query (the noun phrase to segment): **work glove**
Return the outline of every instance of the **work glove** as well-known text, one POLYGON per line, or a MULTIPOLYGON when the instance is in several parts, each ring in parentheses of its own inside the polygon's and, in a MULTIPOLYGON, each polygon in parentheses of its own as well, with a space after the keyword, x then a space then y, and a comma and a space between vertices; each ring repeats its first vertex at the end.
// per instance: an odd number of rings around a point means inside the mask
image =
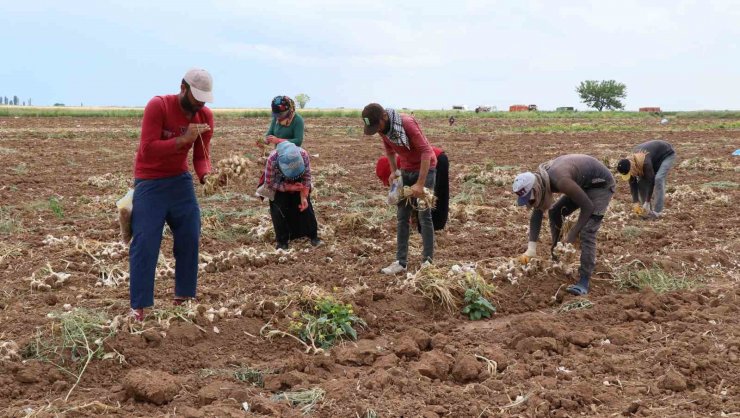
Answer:
POLYGON ((651 205, 649 202, 645 202, 642 206, 641 209, 642 211, 640 215, 644 218, 646 219, 650 218, 650 216, 652 212, 651 205))
POLYGON ((536 249, 537 243, 535 242, 530 242, 532 241, 528 242, 528 248, 526 252, 517 257, 517 259, 519 263, 524 265, 528 264, 531 259, 535 257, 536 257, 536 249))
POLYGON ((644 215, 645 212, 642 206, 638 203, 634 203, 633 206, 632 212, 636 215, 640 216, 644 215))

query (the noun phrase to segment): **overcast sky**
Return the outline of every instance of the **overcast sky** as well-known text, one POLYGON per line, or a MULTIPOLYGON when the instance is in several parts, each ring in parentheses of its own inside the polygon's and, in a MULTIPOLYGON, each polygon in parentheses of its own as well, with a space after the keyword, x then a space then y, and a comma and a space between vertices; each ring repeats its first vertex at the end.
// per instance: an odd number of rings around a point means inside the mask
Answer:
POLYGON ((740 109, 740 0, 570 1, 520 0, 500 1, 379 0, 356 2, 350 0, 190 1, 129 0, 119 1, 0 0, 3 31, 0 59, 0 96, 18 95, 21 100, 32 98, 33 104, 143 106, 152 95, 178 92, 181 76, 192 66, 207 68, 214 76, 215 107, 268 107, 273 95, 305 93, 312 97, 308 107, 361 107, 373 100, 390 107, 441 109, 457 104, 490 104, 502 109, 511 104, 536 104, 546 110, 565 105, 585 109, 574 90, 580 80, 614 79, 627 85, 627 110, 659 105, 665 110, 740 109))

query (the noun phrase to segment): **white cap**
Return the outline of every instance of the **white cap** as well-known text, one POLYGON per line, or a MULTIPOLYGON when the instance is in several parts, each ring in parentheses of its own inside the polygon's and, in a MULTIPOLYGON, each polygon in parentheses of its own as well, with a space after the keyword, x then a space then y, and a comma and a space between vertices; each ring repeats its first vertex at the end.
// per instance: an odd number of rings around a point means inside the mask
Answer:
POLYGON ((201 102, 213 102, 212 85, 213 83, 211 75, 207 71, 203 69, 191 68, 193 69, 188 70, 183 78, 190 87, 192 93, 195 99, 201 102))
POLYGON ((519 206, 525 206, 529 201, 530 197, 536 178, 534 174, 530 172, 526 172, 518 175, 516 177, 513 184, 513 190, 515 194, 517 194, 518 198, 517 202, 519 206))

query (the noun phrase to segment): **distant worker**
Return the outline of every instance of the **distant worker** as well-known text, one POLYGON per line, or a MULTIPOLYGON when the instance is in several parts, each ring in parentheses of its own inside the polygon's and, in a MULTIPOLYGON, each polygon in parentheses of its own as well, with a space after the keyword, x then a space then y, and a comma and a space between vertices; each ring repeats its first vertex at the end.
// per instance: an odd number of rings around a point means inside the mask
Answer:
MULTIPOLYGON (((442 230, 446 225, 448 219, 449 207, 449 162, 446 153, 440 148, 436 147, 432 147, 437 159, 436 175, 435 179, 434 194, 436 197, 436 204, 432 211, 432 222, 435 230, 442 230)), ((376 163, 376 175, 386 187, 390 187, 389 179, 391 172, 390 165, 386 156, 381 156, 376 163)), ((416 221, 418 230, 421 231, 421 227, 417 217, 416 221)), ((400 157, 397 157, 396 166, 400 166, 400 157)))
POLYGON ((275 96, 271 102, 272 118, 271 122, 265 137, 265 144, 271 144, 276 145, 284 141, 288 141, 301 148, 304 138, 304 121, 301 115, 296 113, 293 99, 287 96, 275 96))
POLYGON ((660 216, 664 206, 666 178, 676 159, 676 154, 671 144, 662 140, 651 140, 633 148, 634 153, 618 162, 617 171, 621 174, 623 179, 629 181, 633 204, 633 212, 647 219, 654 219, 660 216), (653 196, 655 196, 655 205, 651 205, 653 196))
POLYGON ((131 314, 136 321, 144 321, 144 308, 154 305, 155 270, 159 256, 163 227, 166 222, 169 226, 174 239, 175 275, 174 304, 180 304, 196 296, 201 221, 200 211, 187 161, 190 150, 193 149, 193 166, 201 184, 205 184, 207 175, 211 172, 210 147, 214 124, 212 111, 204 104, 213 101, 211 76, 205 69, 191 69, 184 76, 181 82, 179 95, 154 96, 146 105, 143 116, 140 141, 136 154, 134 169, 135 183, 131 224, 133 237, 130 246, 130 298, 131 314))
POLYGON ((449 122, 449 126, 452 126, 455 122, 456 120, 453 114, 451 117, 450 115, 448 122, 449 122))
POLYGON ((581 209, 577 221, 563 242, 573 244, 580 238, 581 250, 579 273, 580 280, 577 284, 568 286, 566 290, 573 295, 583 295, 588 293, 590 278, 595 267, 596 251, 596 235, 615 189, 615 182, 610 170, 594 157, 580 154, 570 154, 561 156, 540 165, 537 173, 527 172, 518 175, 513 182, 513 190, 518 197, 517 203, 520 207, 526 205, 533 209, 530 220, 528 249, 520 258, 525 264, 531 258, 536 256, 536 248, 544 212, 548 210, 553 249, 560 240, 563 220, 577 209, 581 209), (553 205, 553 193, 560 193, 564 195, 553 205))
MULTIPOLYGON (((403 186, 409 186, 412 198, 410 202, 403 200, 397 204, 397 246, 396 261, 381 270, 383 274, 394 275, 406 271, 407 267, 409 232, 409 219, 414 208, 418 203, 417 199, 424 196, 424 188, 434 190, 435 186, 437 159, 431 146, 413 117, 401 113, 391 108, 383 108, 380 104, 372 103, 363 108, 362 114, 365 135, 380 135, 390 167, 389 184, 393 182, 397 176, 396 172, 399 167, 403 186), (397 155, 400 160, 400 166, 397 166, 397 155)), ((423 245, 422 266, 433 262, 434 250, 434 229, 430 208, 418 211, 423 245)))

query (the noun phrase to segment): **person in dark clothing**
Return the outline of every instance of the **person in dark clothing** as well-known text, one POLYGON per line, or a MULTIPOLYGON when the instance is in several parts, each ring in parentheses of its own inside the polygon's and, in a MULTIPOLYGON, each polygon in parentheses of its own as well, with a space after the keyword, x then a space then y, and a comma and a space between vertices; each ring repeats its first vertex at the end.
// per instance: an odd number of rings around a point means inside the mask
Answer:
POLYGON ((610 170, 594 157, 580 154, 571 154, 558 157, 540 165, 537 173, 526 172, 518 175, 514 181, 513 190, 518 197, 517 204, 534 208, 530 219, 528 250, 519 258, 524 264, 536 255, 536 244, 538 240, 544 211, 548 211, 553 250, 560 239, 563 219, 580 208, 578 219, 565 238, 564 243, 575 243, 576 237, 580 238, 581 252, 578 283, 567 288, 568 292, 575 295, 588 294, 590 278, 595 267, 596 235, 615 189, 615 182, 610 170), (561 193, 565 195, 553 204, 553 193, 561 193))
MULTIPOLYGON (((448 220, 449 208, 449 162, 446 153, 440 148, 436 147, 432 147, 437 159, 437 167, 435 181, 434 194, 437 198, 435 207, 432 210, 432 221, 435 231, 444 229, 448 220)), ((391 173, 390 165, 386 156, 381 156, 376 163, 376 175, 386 187, 390 187, 389 178, 391 173)), ((417 226, 417 230, 421 232, 421 226, 417 216, 416 220, 417 226)), ((400 157, 397 157, 397 161, 396 165, 400 167, 400 157)))
POLYGON ((450 116, 448 120, 450 126, 452 126, 454 124, 456 120, 454 116, 450 116))
POLYGON ((634 147, 632 155, 619 161, 617 165, 617 170, 625 180, 629 181, 633 204, 633 212, 646 218, 657 218, 664 208, 665 188, 666 178, 676 159, 676 154, 671 144, 662 140, 652 140, 634 147), (651 205, 653 196, 655 197, 655 204, 651 205))
POLYGON ((265 169, 265 186, 274 193, 274 197, 270 200, 270 213, 276 237, 276 248, 287 250, 289 241, 303 237, 308 237, 312 245, 317 247, 321 242, 318 237, 318 226, 310 198, 310 193, 312 186, 311 179, 310 160, 306 151, 290 142, 285 141, 278 144, 275 150, 268 156, 265 169))

